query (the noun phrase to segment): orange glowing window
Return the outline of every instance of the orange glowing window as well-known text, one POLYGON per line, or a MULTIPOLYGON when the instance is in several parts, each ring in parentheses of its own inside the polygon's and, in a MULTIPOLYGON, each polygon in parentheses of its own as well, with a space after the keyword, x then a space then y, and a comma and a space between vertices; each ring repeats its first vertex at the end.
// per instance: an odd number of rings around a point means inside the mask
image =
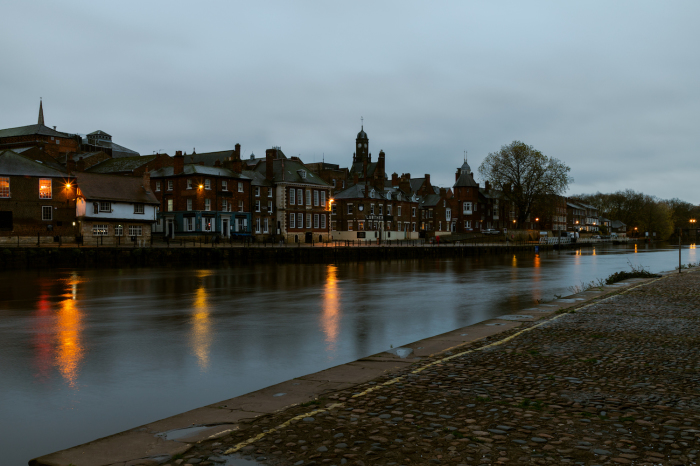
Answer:
POLYGON ((40 199, 52 199, 52 184, 51 179, 39 179, 39 189, 40 199))
POLYGON ((0 177, 0 198, 9 198, 10 196, 10 178, 8 177, 0 177))

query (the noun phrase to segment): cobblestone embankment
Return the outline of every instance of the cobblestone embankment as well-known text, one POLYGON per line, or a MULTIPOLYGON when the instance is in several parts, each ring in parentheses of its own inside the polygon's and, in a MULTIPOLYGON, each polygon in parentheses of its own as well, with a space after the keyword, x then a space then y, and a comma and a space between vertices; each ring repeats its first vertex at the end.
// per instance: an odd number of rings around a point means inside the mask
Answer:
POLYGON ((172 465, 223 464, 236 455, 264 464, 291 465, 576 464, 696 465, 700 438, 700 362, 697 351, 700 340, 700 273, 683 273, 649 281, 610 298, 537 322, 532 322, 460 348, 457 354, 444 353, 367 383, 328 395, 311 404, 299 405, 239 425, 224 437, 201 442, 180 457, 164 462, 172 465))

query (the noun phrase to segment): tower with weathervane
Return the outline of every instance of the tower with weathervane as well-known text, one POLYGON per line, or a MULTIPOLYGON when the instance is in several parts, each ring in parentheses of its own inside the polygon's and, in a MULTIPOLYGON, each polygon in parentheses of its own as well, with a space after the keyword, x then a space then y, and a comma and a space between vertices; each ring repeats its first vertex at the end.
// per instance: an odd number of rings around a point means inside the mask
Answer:
POLYGON ((370 163, 368 152, 368 139, 367 134, 363 131, 363 124, 361 130, 357 135, 356 142, 356 151, 354 155, 353 163, 362 163, 366 160, 370 163))

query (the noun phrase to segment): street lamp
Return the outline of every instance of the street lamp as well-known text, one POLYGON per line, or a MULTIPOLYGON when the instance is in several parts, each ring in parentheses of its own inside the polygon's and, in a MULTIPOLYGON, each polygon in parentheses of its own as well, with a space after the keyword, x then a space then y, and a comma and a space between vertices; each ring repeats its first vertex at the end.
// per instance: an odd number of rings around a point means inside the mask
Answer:
POLYGON ((328 223, 327 228, 328 226, 328 241, 330 244, 330 235, 332 219, 332 205, 335 199, 331 198, 329 200, 329 206, 328 223))

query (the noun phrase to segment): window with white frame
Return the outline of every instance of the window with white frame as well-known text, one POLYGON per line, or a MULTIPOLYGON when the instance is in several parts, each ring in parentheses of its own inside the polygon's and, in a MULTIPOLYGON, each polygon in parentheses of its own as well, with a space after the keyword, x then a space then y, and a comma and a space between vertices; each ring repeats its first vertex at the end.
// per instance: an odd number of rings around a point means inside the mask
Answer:
POLYGON ((306 204, 307 206, 311 206, 311 190, 307 189, 306 190, 306 204))
POLYGON ((375 214, 375 206, 374 204, 370 204, 370 214, 373 215, 375 214))
POLYGON ((416 208, 414 207, 412 207, 412 217, 416 217, 416 208))
POLYGON ((173 199, 167 199, 167 210, 168 212, 172 212, 174 209, 174 203, 173 199))
POLYGON ((297 201, 298 205, 303 205, 304 201, 303 200, 303 190, 301 189, 297 189, 297 201))
POLYGON ((128 229, 129 235, 130 236, 142 236, 142 226, 140 225, 129 225, 128 229))
POLYGON ((319 194, 318 190, 314 190, 313 193, 313 200, 314 206, 319 206, 319 194))
POLYGON ((260 196, 260 188, 261 187, 257 186, 255 188, 255 196, 258 197, 260 196))
POLYGON ((272 187, 269 187, 268 189, 267 187, 268 197, 271 198, 273 197, 274 189, 272 187))
POLYGON ((463 214, 472 214, 472 203, 470 202, 463 202, 463 214))
POLYGON ((387 215, 392 215, 392 207, 391 205, 387 205, 387 215))
POLYGON ((401 206, 397 206, 397 216, 399 216, 399 218, 402 214, 402 208, 401 206))
POLYGON ((242 193, 243 191, 243 182, 238 182, 238 192, 242 193))
POLYGON ((295 196, 295 188, 290 188, 289 196, 288 205, 295 205, 296 201, 295 196))
POLYGON ((263 223, 263 231, 264 233, 268 233, 269 231, 269 220, 268 218, 264 218, 263 223))
POLYGON ((161 183, 160 181, 156 181, 155 184, 155 190, 156 192, 160 192, 161 188, 161 183))
POLYGON ((206 179, 204 185, 204 186, 206 190, 210 190, 211 188, 211 181, 208 179, 206 179))
POLYGON ((321 191, 320 196, 321 194, 321 206, 325 207, 326 203, 326 191, 321 191))
POLYGON ((192 189, 193 186, 192 181, 191 179, 187 179, 186 182, 186 189, 192 189))
POLYGON ((136 203, 135 205, 134 203, 134 213, 137 214, 144 214, 145 210, 144 208, 144 204, 140 203, 136 203))
POLYGON ((39 195, 40 199, 52 199, 52 179, 39 179, 39 195))
POLYGON ((52 220, 52 216, 53 210, 52 206, 42 206, 42 220, 46 221, 50 221, 52 220))
POLYGON ((168 191, 172 191, 173 189, 173 182, 172 180, 168 180, 167 183, 167 189, 168 191))
POLYGON ((92 232, 93 236, 107 236, 108 234, 108 225, 104 224, 93 224, 92 227, 92 232))
POLYGON ((332 186, 335 187, 336 187, 336 179, 332 179, 332 186))
POLYGON ((120 224, 114 226, 114 236, 118 236, 120 237, 124 235, 123 227, 124 226, 120 224))
POLYGON ((111 212, 111 203, 107 201, 100 201, 99 204, 99 211, 102 212, 111 212))
POLYGON ((352 214, 354 213, 354 209, 353 204, 348 204, 347 207, 347 214, 352 214))
POLYGON ((471 229, 471 221, 469 220, 465 220, 464 223, 464 228, 467 229, 471 229))
POLYGON ((238 205, 238 212, 244 212, 244 204, 243 200, 239 200, 238 205))
POLYGON ((255 219, 255 231, 256 233, 260 233, 261 231, 261 222, 259 217, 255 219))
POLYGON ((267 206, 268 213, 272 213, 273 211, 273 203, 272 201, 268 201, 268 208, 267 206))
POLYGON ((223 180, 222 180, 221 184, 222 188, 222 191, 228 191, 227 186, 227 181, 223 180))
POLYGON ((451 221, 451 208, 447 208, 445 212, 446 212, 446 221, 451 221))
POLYGON ((194 230, 195 222, 195 218, 193 217, 185 217, 185 230, 189 232, 195 231, 194 230))
POLYGON ((205 209, 203 210, 207 211, 211 211, 211 200, 209 199, 205 199, 205 205, 204 203, 205 209))
POLYGON ((223 199, 222 202, 222 211, 227 212, 228 210, 228 203, 226 199, 223 199))
POLYGON ((314 214, 313 227, 317 229, 319 228, 319 214, 314 214))
POLYGON ((304 228, 304 224, 303 215, 302 213, 298 213, 297 216, 297 228, 301 229, 304 228))
POLYGON ((214 219, 205 217, 206 218, 202 218, 202 230, 206 232, 209 232, 213 230, 213 220, 214 219))
POLYGON ((384 215, 383 212, 383 208, 384 206, 382 205, 377 206, 379 207, 379 215, 384 215))
POLYGON ((312 216, 311 214, 307 214, 306 223, 306 227, 307 229, 311 229, 312 227, 312 216))
POLYGON ((261 212, 261 202, 258 200, 256 200, 255 203, 255 212, 261 212))
POLYGON ((321 217, 321 224, 320 228, 322 229, 326 229, 326 214, 322 214, 321 217))
POLYGON ((337 203, 333 203, 332 205, 331 203, 331 211, 334 216, 337 212, 337 203))
POLYGON ((416 232, 416 223, 414 222, 412 222, 412 231, 415 232, 416 232))
POLYGON ((295 213, 291 213, 289 217, 290 221, 290 228, 296 228, 296 215, 295 213))

